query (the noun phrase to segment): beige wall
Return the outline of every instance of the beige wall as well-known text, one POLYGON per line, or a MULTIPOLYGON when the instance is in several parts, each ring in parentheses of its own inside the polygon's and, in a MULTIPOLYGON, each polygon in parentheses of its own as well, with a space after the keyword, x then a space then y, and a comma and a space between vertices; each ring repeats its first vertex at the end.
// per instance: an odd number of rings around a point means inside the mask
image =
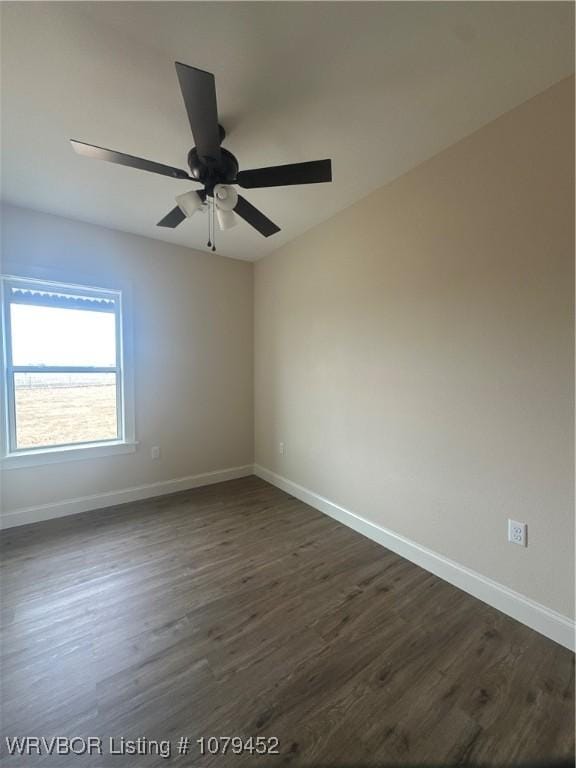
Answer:
POLYGON ((362 516, 477 571, 564 614, 573 615, 574 514, 573 509, 573 167, 573 79, 566 80, 514 110, 256 264, 255 281, 255 348, 256 462, 362 516), (529 548, 507 544, 508 517, 529 523, 529 548), (278 442, 285 442, 286 455, 279 455, 278 442))
POLYGON ((68 281, 113 287, 127 284, 131 285, 136 403, 136 437, 139 442, 137 453, 133 454, 2 472, 2 497, 4 512, 26 507, 250 464, 253 459, 253 264, 237 261, 58 217, 7 206, 2 209, 2 263, 15 263, 19 272, 26 273, 33 266, 57 271, 68 281), (149 451, 152 445, 161 447, 161 459, 152 462, 149 451))

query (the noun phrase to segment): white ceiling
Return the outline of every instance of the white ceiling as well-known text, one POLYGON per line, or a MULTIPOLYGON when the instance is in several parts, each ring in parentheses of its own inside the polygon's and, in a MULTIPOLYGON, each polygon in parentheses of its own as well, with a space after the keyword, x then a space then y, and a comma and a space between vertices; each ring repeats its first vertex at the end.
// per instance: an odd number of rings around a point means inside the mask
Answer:
POLYGON ((229 134, 224 145, 248 168, 332 157, 334 182, 329 184, 245 191, 245 196, 283 229, 267 240, 243 222, 218 236, 218 252, 231 257, 256 260, 574 71, 573 3, 537 2, 385 2, 251 3, 104 2, 2 3, 2 96, 3 198, 10 202, 196 248, 206 250, 206 217, 198 215, 175 230, 158 229, 155 224, 174 204, 174 196, 196 185, 77 156, 68 143, 69 137, 183 168, 192 140, 173 64, 177 60, 215 73, 220 119, 229 134))

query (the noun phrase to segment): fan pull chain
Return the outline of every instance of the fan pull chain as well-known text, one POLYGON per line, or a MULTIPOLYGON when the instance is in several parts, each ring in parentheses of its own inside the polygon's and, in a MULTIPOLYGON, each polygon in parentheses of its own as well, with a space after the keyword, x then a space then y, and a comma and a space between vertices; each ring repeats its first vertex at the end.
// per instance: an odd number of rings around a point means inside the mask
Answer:
POLYGON ((210 199, 209 196, 206 200, 206 204, 208 205, 208 241, 206 244, 209 249, 212 244, 212 242, 210 232, 210 199))

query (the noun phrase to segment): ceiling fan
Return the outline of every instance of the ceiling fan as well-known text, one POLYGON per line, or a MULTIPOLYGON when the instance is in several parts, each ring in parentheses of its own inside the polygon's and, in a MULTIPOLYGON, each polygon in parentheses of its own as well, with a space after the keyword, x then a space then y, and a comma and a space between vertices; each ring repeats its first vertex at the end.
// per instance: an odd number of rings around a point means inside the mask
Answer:
POLYGON ((208 245, 214 250, 214 212, 221 229, 227 229, 237 223, 235 213, 267 238, 281 229, 237 192, 233 184, 246 189, 325 182, 332 181, 331 163, 329 159, 246 170, 239 170, 238 162, 232 153, 220 146, 226 135, 224 129, 218 122, 214 74, 180 63, 175 63, 177 74, 195 144, 188 154, 187 161, 191 172, 71 139, 72 146, 78 154, 176 178, 200 183, 204 189, 193 190, 176 197, 177 205, 156 225, 164 227, 174 228, 197 211, 210 209, 208 245))

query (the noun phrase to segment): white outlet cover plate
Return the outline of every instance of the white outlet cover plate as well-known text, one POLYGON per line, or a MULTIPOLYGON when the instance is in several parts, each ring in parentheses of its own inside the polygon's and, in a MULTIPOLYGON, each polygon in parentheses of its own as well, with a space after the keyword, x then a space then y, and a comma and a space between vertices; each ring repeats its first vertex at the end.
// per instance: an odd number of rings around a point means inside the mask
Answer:
POLYGON ((508 522, 508 542, 516 544, 525 547, 527 546, 527 524, 509 519, 508 522))

